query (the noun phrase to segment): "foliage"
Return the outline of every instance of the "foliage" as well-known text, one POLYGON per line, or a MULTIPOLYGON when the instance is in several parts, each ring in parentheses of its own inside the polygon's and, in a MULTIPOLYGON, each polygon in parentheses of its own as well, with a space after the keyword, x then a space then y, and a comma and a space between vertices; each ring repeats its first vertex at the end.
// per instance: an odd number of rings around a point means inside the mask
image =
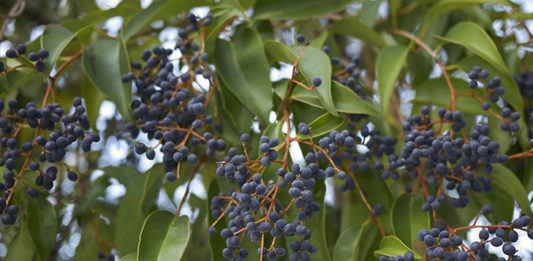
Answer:
POLYGON ((0 34, 5 54, 0 62, 0 168, 3 174, 0 178, 1 242, 7 246, 6 260, 238 260, 404 260, 439 259, 464 261, 485 259, 518 260, 531 257, 532 249, 523 249, 515 242, 533 240, 530 193, 533 189, 532 139, 533 83, 532 35, 526 22, 531 16, 518 3, 502 0, 385 1, 311 0, 156 0, 143 7, 138 1, 123 1, 105 8, 94 1, 10 1, 1 7, 6 16, 0 34), (466 238, 470 231, 476 231, 475 238, 466 238), (494 25, 507 24, 503 31, 494 25), (122 147, 124 156, 115 154, 122 147))

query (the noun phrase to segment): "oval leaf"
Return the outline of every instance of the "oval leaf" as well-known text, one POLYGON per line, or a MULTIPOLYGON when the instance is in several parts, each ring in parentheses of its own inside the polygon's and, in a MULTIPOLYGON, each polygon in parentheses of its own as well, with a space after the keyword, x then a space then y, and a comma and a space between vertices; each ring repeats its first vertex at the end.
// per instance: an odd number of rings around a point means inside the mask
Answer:
POLYGON ((442 14, 447 13, 453 10, 470 6, 474 5, 491 4, 511 6, 516 6, 512 2, 505 0, 441 0, 432 5, 427 11, 426 18, 426 23, 428 23, 435 18, 442 14))
MULTIPOLYGON (((503 60, 496 46, 488 34, 481 27, 474 23, 470 22, 462 22, 453 26, 447 33, 445 37, 437 37, 438 39, 463 46, 486 61, 491 65, 504 77, 512 78, 512 77, 503 60)), ((523 111, 523 106, 521 100, 518 90, 515 83, 511 82, 509 87, 515 89, 512 93, 513 97, 506 96, 508 100, 517 111, 523 111)))
POLYGON ((131 38, 134 34, 154 21, 164 19, 171 16, 175 16, 177 14, 188 11, 192 8, 198 6, 207 5, 209 2, 205 0, 197 0, 193 1, 185 0, 160 0, 158 1, 154 1, 146 8, 140 11, 125 24, 123 31, 123 35, 126 40, 131 38))
POLYGON ((402 256, 406 253, 405 252, 409 251, 413 252, 415 259, 421 259, 421 256, 405 245, 400 239, 395 236, 385 236, 381 241, 379 245, 379 249, 374 251, 374 254, 376 257, 381 256, 402 256))
POLYGON ((116 227, 115 236, 117 245, 120 252, 125 253, 135 252, 137 249, 137 240, 131 240, 138 238, 142 228, 145 218, 150 208, 154 206, 161 187, 162 178, 164 172, 161 164, 157 164, 147 172, 137 177, 135 181, 128 187, 125 195, 121 200, 116 217, 116 227))
POLYGON ((41 37, 41 47, 49 51, 49 57, 45 61, 46 68, 46 72, 50 72, 57 59, 60 55, 63 50, 74 37, 75 33, 62 26, 54 24, 51 24, 46 26, 41 37))
POLYGON ((348 35, 354 37, 361 40, 370 45, 375 46, 379 48, 383 48, 387 45, 381 36, 370 27, 355 18, 345 18, 335 22, 330 29, 337 34, 348 35))
POLYGON ((121 81, 121 76, 130 71, 130 66, 126 50, 124 44, 121 40, 109 39, 97 39, 93 44, 85 48, 82 60, 83 68, 86 74, 93 84, 115 103, 122 116, 127 120, 132 121, 132 116, 130 104, 132 97, 130 84, 123 84, 121 81))
POLYGON ((359 231, 361 230, 361 226, 357 226, 349 228, 340 235, 334 248, 334 252, 333 261, 339 261, 349 260, 352 258, 354 249, 359 235, 359 231))
POLYGON ((278 20, 298 20, 322 16, 330 13, 334 13, 344 9, 344 7, 353 2, 350 0, 330 0, 326 1, 320 0, 258 0, 255 6, 253 18, 257 20, 265 19, 278 20))
POLYGON ((33 241, 34 245, 41 260, 47 260, 48 255, 55 243, 58 223, 55 210, 51 203, 41 197, 30 200, 26 210, 28 218, 28 229, 33 241))
MULTIPOLYGON (((326 54, 321 50, 314 47, 308 46, 303 52, 298 65, 300 71, 308 81, 307 86, 312 86, 313 79, 317 77, 322 80, 321 86, 314 88, 313 92, 316 93, 321 103, 328 112, 335 116, 339 116, 336 111, 331 92, 331 72, 332 70, 330 60, 326 54)), ((301 50, 301 46, 296 46, 292 48, 293 53, 299 54, 301 50)), ((303 88, 295 85, 292 88, 303 88)))
POLYGON ((189 221, 187 216, 181 216, 177 217, 169 212, 163 211, 156 211, 148 216, 144 224, 139 240, 139 246, 137 254, 137 260, 156 260, 160 261, 167 260, 180 260, 188 243, 190 236, 189 221))
POLYGON ((430 221, 429 212, 425 212, 421 210, 421 207, 424 202, 421 197, 408 194, 404 194, 397 198, 393 206, 392 221, 394 234, 409 245, 413 246, 413 242, 416 240, 418 231, 422 229, 430 229, 430 221))
POLYGON ((520 181, 513 172, 506 167, 500 164, 493 164, 493 172, 490 176, 493 180, 493 185, 499 188, 509 194, 513 199, 517 201, 520 206, 522 210, 526 215, 531 216, 532 212, 528 198, 528 194, 524 187, 520 181))
POLYGON ((390 101, 392 96, 394 86, 400 72, 405 62, 408 52, 408 48, 401 46, 396 46, 388 47, 387 49, 383 50, 381 54, 378 56, 376 64, 376 71, 378 83, 378 88, 380 96, 381 109, 383 114, 386 114, 389 110, 390 101))
POLYGON ((269 75, 270 69, 259 34, 253 29, 242 27, 238 27, 234 41, 230 42, 220 39, 217 40, 215 50, 214 58, 218 74, 227 87, 235 96, 239 101, 258 117, 263 124, 268 123, 269 116, 272 105, 272 86, 270 82, 269 75))

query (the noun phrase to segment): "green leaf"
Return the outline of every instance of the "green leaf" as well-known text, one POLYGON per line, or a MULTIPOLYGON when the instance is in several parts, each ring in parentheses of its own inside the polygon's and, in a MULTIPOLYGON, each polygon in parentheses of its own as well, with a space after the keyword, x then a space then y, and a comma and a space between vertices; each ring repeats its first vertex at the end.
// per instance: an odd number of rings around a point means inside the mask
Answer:
POLYGON ((355 226, 348 229, 341 234, 337 240, 336 245, 335 243, 333 261, 341 261, 348 260, 352 259, 354 253, 354 249, 359 235, 359 231, 361 230, 361 226, 355 226))
MULTIPOLYGON (((332 70, 330 60, 326 54, 322 50, 309 46, 303 51, 299 62, 298 67, 308 82, 307 86, 312 86, 313 79, 317 77, 322 80, 321 86, 314 88, 313 92, 316 93, 321 103, 328 112, 335 116, 338 116, 333 101, 331 91, 331 72, 332 70)), ((301 46, 296 46, 292 48, 293 53, 299 54, 301 50, 301 46)), ((293 88, 303 88, 297 86, 294 84, 293 88)))
POLYGON ((33 260, 34 253, 34 245, 30 234, 28 230, 28 224, 25 222, 21 222, 21 226, 18 233, 16 235, 11 241, 8 248, 7 254, 5 257, 5 261, 28 261, 33 260))
POLYGON ((408 48, 401 46, 392 46, 382 51, 382 53, 378 56, 376 64, 376 70, 378 85, 378 89, 380 96, 381 110, 383 114, 387 114, 392 96, 394 86, 396 81, 405 62, 408 52, 408 48))
POLYGON ((332 130, 338 128, 344 124, 344 119, 339 117, 335 117, 328 113, 323 114, 323 115, 316 119, 312 122, 308 124, 311 131, 312 136, 315 137, 321 136, 328 133, 332 130))
POLYGON ((115 233, 116 243, 120 252, 125 253, 135 252, 137 249, 137 240, 131 240, 138 238, 140 233, 146 216, 154 205, 160 190, 164 173, 162 164, 157 164, 147 172, 137 177, 135 181, 128 187, 126 193, 120 202, 116 218, 117 227, 115 233))
POLYGON ((378 11, 380 6, 383 1, 384 0, 363 0, 361 9, 359 12, 360 21, 367 25, 368 26, 374 26, 375 23, 378 18, 378 11))
POLYGON ((531 216, 532 212, 528 198, 528 194, 524 187, 520 181, 513 172, 506 167, 500 164, 493 164, 493 172, 490 176, 493 181, 493 186, 497 187, 509 195, 515 200, 517 201, 522 210, 526 215, 531 216))
POLYGON ((451 12, 453 10, 475 5, 489 4, 511 6, 517 6, 510 1, 504 0, 443 0, 436 2, 427 10, 426 15, 426 24, 440 15, 451 12))
POLYGON ((193 1, 183 0, 161 0, 157 1, 153 1, 147 8, 143 9, 134 16, 126 23, 123 30, 124 38, 126 40, 130 39, 133 35, 143 28, 147 26, 152 22, 156 20, 161 20, 171 16, 188 11, 192 8, 197 6, 208 5, 210 1, 206 0, 197 0, 193 1))
POLYGON ((121 40, 103 38, 97 40, 91 45, 85 48, 82 59, 82 62, 84 71, 94 85, 98 88, 115 103, 122 116, 129 121, 133 121, 130 104, 132 99, 131 88, 131 83, 123 84, 121 80, 121 76, 130 71, 130 65, 125 46, 121 40))
POLYGON ((103 229, 109 229, 103 220, 99 218, 95 218, 94 220, 89 220, 84 224, 82 229, 80 242, 76 249, 74 260, 76 261, 93 260, 97 257, 97 253, 101 251, 99 243, 99 237, 103 236, 96 233, 102 233, 106 231, 103 229))
POLYGON ((93 129, 96 129, 96 121, 99 115, 101 104, 105 99, 105 95, 97 88, 93 85, 87 75, 84 75, 81 83, 81 87, 82 96, 85 102, 87 116, 91 125, 93 129))
POLYGON ((363 41, 369 45, 378 47, 379 48, 385 48, 387 45, 385 41, 374 29, 361 22, 355 18, 351 17, 349 18, 345 18, 337 21, 332 25, 331 30, 337 34, 348 35, 354 37, 363 41))
POLYGON ((257 0, 254 10, 253 19, 258 20, 264 19, 277 20, 299 20, 322 16, 330 13, 334 13, 343 10, 345 6, 351 3, 351 0, 331 0, 327 1, 319 0, 257 0))
POLYGON ((218 74, 228 88, 242 104, 246 106, 252 112, 257 115, 260 121, 264 124, 268 123, 269 116, 272 105, 272 86, 270 82, 269 75, 270 69, 259 34, 255 30, 241 26, 237 30, 233 41, 231 43, 221 39, 217 39, 215 50, 214 58, 218 74))
POLYGON ((130 253, 126 255, 121 258, 120 257, 120 261, 137 261, 137 254, 135 253, 130 253))
MULTIPOLYGON (((215 227, 218 233, 214 236, 209 236, 209 243, 211 251, 213 257, 217 257, 221 256, 223 250, 226 246, 225 241, 219 234, 221 230, 225 228, 223 220, 219 221, 214 227, 215 227)), ((209 185, 208 192, 208 198, 211 199, 218 195, 221 190, 219 186, 219 181, 218 183, 217 178, 213 178, 209 185)), ((216 219, 213 217, 211 208, 209 208, 208 222, 208 226, 211 226, 216 219)))
POLYGON ((421 207, 424 202, 421 197, 408 194, 404 194, 397 198, 393 206, 392 219, 394 234, 404 242, 405 242, 409 245, 414 246, 414 242, 417 238, 418 231, 422 229, 430 229, 430 219, 429 212, 425 212, 421 210, 421 207))
POLYGON ((294 64, 295 61, 297 57, 298 53, 295 54, 288 46, 280 42, 272 40, 268 40, 264 42, 264 46, 265 50, 269 63, 278 62, 282 62, 290 64, 294 64))
MULTIPOLYGON (((512 78, 512 77, 503 60, 498 51, 496 46, 488 34, 480 27, 474 23, 470 22, 462 22, 455 25, 448 31, 445 37, 435 37, 444 41, 460 45, 464 47, 480 57, 491 65, 497 70, 501 77, 512 78)), ((519 93, 515 83, 511 81, 509 87, 515 90, 503 96, 519 111, 523 111, 523 107, 519 93)))
POLYGON ((408 247, 398 238, 394 236, 385 236, 381 241, 379 245, 379 249, 374 251, 374 253, 375 257, 382 256, 402 256, 406 253, 405 252, 409 251, 413 252, 415 259, 421 259, 422 257, 417 253, 408 247))
MULTIPOLYGON (((458 62, 457 66, 458 65, 460 69, 467 73, 472 70, 473 67, 477 65, 488 71, 491 78, 495 76, 499 76, 501 80, 502 84, 501 85, 505 88, 505 92, 503 96, 502 96, 515 110, 520 111, 521 107, 523 107, 522 96, 518 87, 512 76, 509 74, 503 74, 497 70, 495 66, 477 56, 470 56, 458 62)), ((528 148, 529 144, 529 140, 527 132, 527 128, 521 128, 518 133, 517 137, 520 144, 522 148, 528 148)), ((510 135, 507 135, 508 139, 507 141, 499 141, 501 145, 508 148, 512 143, 510 135)), ((522 117, 519 122, 520 126, 526 126, 525 120, 524 122, 522 117)), ((506 149, 503 149, 502 152, 506 152, 506 149)), ((498 122, 499 127, 499 120, 494 122, 498 122)), ((495 108, 493 105, 491 108, 495 108)), ((495 128, 491 128, 492 131, 495 128)))
POLYGON ((372 258, 371 249, 378 246, 380 236, 378 228, 372 219, 369 219, 366 223, 362 225, 357 236, 353 253, 353 261, 364 261, 368 260, 372 258))
MULTIPOLYGON (((456 99, 456 109, 468 114, 477 115, 482 115, 488 117, 491 130, 488 136, 497 141, 501 144, 500 152, 505 152, 511 144, 512 137, 508 132, 504 132, 499 126, 500 122, 496 117, 481 108, 481 103, 477 100, 468 96, 458 96, 456 99)), ((420 103, 442 107, 446 108, 450 101, 450 93, 446 81, 442 78, 434 78, 423 83, 418 87, 415 98, 412 102, 416 103, 420 103)), ((466 93, 471 92, 467 82, 461 79, 451 78, 451 82, 456 92, 466 93)), ((500 114, 500 108, 495 104, 491 102, 491 108, 495 113, 500 114)), ((479 88, 475 90, 476 96, 482 96, 486 94, 485 90, 479 88)))
POLYGON ((306 221, 306 225, 311 231, 313 236, 309 240, 312 245, 316 245, 318 249, 314 256, 318 260, 322 260, 326 261, 331 259, 326 241, 326 235, 325 224, 326 220, 325 216, 326 212, 326 207, 324 203, 326 188, 324 181, 317 181, 316 185, 313 189, 313 202, 319 202, 322 206, 320 211, 315 213, 306 221))
POLYGON ((48 255, 55 243, 58 223, 55 210, 51 203, 42 197, 40 197, 29 200, 28 205, 26 210, 28 218, 28 229, 33 240, 34 245, 41 260, 47 260, 48 255))
POLYGON ((97 203, 99 197, 104 196, 105 191, 110 184, 107 176, 102 176, 91 183, 89 188, 86 192, 84 196, 80 201, 79 205, 76 209, 76 216, 82 216, 97 203))
POLYGON ((54 24, 51 24, 46 26, 41 37, 41 47, 49 51, 49 57, 45 61, 46 68, 46 72, 50 72, 57 59, 60 55, 63 50, 74 37, 76 34, 67 29, 62 26, 54 24))
POLYGON ((137 255, 137 260, 156 260, 160 261, 169 260, 180 260, 188 243, 190 236, 189 221, 187 216, 181 216, 177 217, 169 212, 163 211, 156 211, 148 216, 144 224, 139 240, 139 245, 137 255))

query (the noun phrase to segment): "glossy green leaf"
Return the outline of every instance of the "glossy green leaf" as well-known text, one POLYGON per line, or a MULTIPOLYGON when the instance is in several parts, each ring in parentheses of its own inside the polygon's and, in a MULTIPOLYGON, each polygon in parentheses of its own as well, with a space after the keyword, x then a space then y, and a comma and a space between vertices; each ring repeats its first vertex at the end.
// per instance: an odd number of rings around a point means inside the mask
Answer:
MULTIPOLYGON (((331 91, 331 70, 332 70, 329 58, 322 50, 309 46, 303 51, 303 52, 298 65, 302 73, 307 80, 307 86, 313 86, 312 80, 317 77, 321 79, 322 81, 321 85, 317 87, 313 90, 317 95, 321 103, 328 112, 335 116, 338 116, 333 101, 331 91)), ((292 48, 293 53, 300 53, 302 47, 296 46, 292 48)), ((302 87, 292 86, 295 88, 300 88, 302 87)))
POLYGON ((75 255, 73 259, 75 261, 93 260, 100 251, 99 238, 103 240, 103 234, 106 233, 109 228, 105 222, 99 218, 92 219, 94 220, 89 220, 83 225, 81 234, 81 238, 79 244, 76 249, 75 255))
POLYGON ((385 236, 381 241, 379 245, 379 249, 378 249, 374 251, 374 255, 377 257, 382 256, 402 256, 406 253, 405 252, 409 251, 413 252, 415 259, 421 259, 422 257, 417 253, 405 245, 400 239, 395 236, 385 236))
POLYGON ((352 17, 350 18, 345 18, 337 21, 332 25, 331 30, 337 34, 348 35, 357 38, 370 45, 375 46, 379 48, 383 48, 387 46, 386 42, 383 39, 374 29, 368 26, 357 19, 352 17))
POLYGON ((125 46, 121 40, 103 38, 97 40, 91 45, 85 48, 82 59, 82 62, 84 71, 94 85, 98 88, 116 104, 118 110, 125 119, 131 121, 132 117, 131 109, 130 105, 132 97, 131 90, 131 83, 123 84, 121 80, 121 76, 130 71, 130 65, 125 46))
POLYGON ((126 255, 121 258, 120 257, 120 261, 137 261, 137 254, 135 253, 131 253, 126 255))
MULTIPOLYGON (((474 23, 470 22, 462 22, 455 25, 448 31, 445 37, 436 37, 439 39, 448 42, 460 45, 474 53, 486 61, 495 68, 502 77, 511 77, 510 73, 505 64, 496 46, 488 34, 480 27, 474 23)), ((510 103, 517 103, 521 101, 521 97, 517 95, 519 93, 513 92, 510 98, 508 93, 506 97, 510 103)), ((514 105, 521 110, 523 106, 521 105, 514 105)), ((514 88, 517 86, 513 83, 510 84, 514 88)))
POLYGON ((137 177, 131 185, 127 187, 126 193, 121 200, 116 217, 117 225, 115 235, 117 245, 119 250, 123 253, 129 253, 137 251, 137 240, 131 240, 138 238, 140 233, 146 216, 154 205, 159 192, 164 174, 161 164, 157 164, 147 172, 137 177))
MULTIPOLYGON (((225 241, 219 234, 221 230, 225 228, 222 220, 214 226, 218 233, 214 236, 209 236, 209 243, 211 251, 213 257, 220 257, 223 249, 226 247, 225 241)), ((219 192, 221 192, 217 178, 213 178, 209 185, 208 190, 208 198, 210 199, 218 195, 219 192)), ((211 207, 209 209, 208 222, 208 226, 211 226, 217 218, 213 216, 211 207)))
POLYGON ((408 48, 401 46, 391 46, 386 49, 378 56, 376 64, 376 70, 378 85, 378 89, 380 97, 381 109, 383 114, 385 114, 389 111, 389 107, 393 92, 394 86, 402 68, 405 62, 408 52, 408 48))
MULTIPOLYGON (((510 74, 503 74, 497 70, 495 66, 477 56, 470 56, 458 62, 457 66, 458 65, 460 69, 468 73, 475 66, 480 66, 489 72, 490 78, 496 76, 500 77, 502 83, 501 85, 505 88, 505 92, 503 96, 502 96, 515 110, 519 111, 523 108, 522 97, 520 91, 513 78, 510 74)), ((521 128, 518 133, 518 141, 523 148, 528 148, 529 144, 529 140, 526 128, 521 128)), ((499 140, 500 144, 505 147, 508 147, 513 143, 509 140, 505 141, 499 140)), ((525 126, 526 124, 522 117, 519 122, 520 126, 525 126)), ((507 151, 506 150, 500 150, 503 152, 507 151)), ((493 108, 495 106, 490 106, 493 108)), ((511 139, 509 135, 507 136, 511 139)))
POLYGON ((187 216, 181 216, 177 217, 169 212, 163 211, 156 211, 148 216, 144 224, 139 240, 139 245, 137 255, 137 260, 154 260, 161 261, 174 259, 177 260, 181 259, 190 237, 189 221, 187 216))
POLYGON ((60 55, 63 50, 74 37, 76 33, 74 33, 62 26, 54 24, 49 24, 51 25, 47 25, 41 37, 41 47, 49 51, 49 57, 45 61, 46 68, 46 72, 50 72, 57 59, 60 55))
POLYGON ((437 2, 436 2, 427 10, 426 15, 426 23, 434 19, 440 15, 447 13, 453 10, 470 6, 475 5, 489 4, 509 6, 515 6, 517 5, 507 0, 442 0, 437 2))
POLYGON ((374 26, 374 25, 378 18, 378 12, 383 0, 362 0, 362 6, 360 11, 359 12, 360 21, 368 26, 374 26))
POLYGON ((352 259, 354 252, 355 246, 362 226, 355 226, 348 229, 341 234, 337 240, 337 242, 335 245, 334 250, 333 261, 341 261, 348 260, 352 259))
POLYGON ((362 225, 357 236, 353 252, 353 256, 352 261, 363 261, 368 260, 372 258, 371 250, 378 246, 380 237, 380 233, 378 228, 372 219, 369 219, 366 223, 362 225))
POLYGON ((504 191, 509 195, 515 200, 517 201, 522 210, 526 215, 531 216, 532 212, 528 198, 528 193, 520 181, 513 172, 506 167, 500 164, 493 164, 493 172, 490 176, 493 181, 493 186, 497 187, 504 191))
POLYGON ((33 243, 41 260, 46 260, 56 240, 56 235, 58 223, 55 210, 51 203, 42 197, 29 200, 28 205, 26 210, 28 218, 28 230, 33 240, 33 243))
POLYGON ((126 40, 130 39, 133 35, 143 28, 148 26, 152 22, 156 20, 160 20, 180 13, 189 11, 192 8, 198 6, 206 5, 210 2, 207 0, 197 0, 193 1, 183 0, 159 0, 157 1, 153 1, 147 8, 143 9, 134 16, 124 25, 123 33, 126 40))
POLYGON ((397 198, 393 206, 392 215, 392 222, 395 235, 408 245, 413 246, 414 241, 417 239, 417 233, 422 229, 430 229, 430 219, 429 212, 422 211, 421 207, 424 202, 421 197, 408 194, 404 194, 397 198))
POLYGON ((344 124, 344 119, 339 117, 335 117, 329 114, 330 113, 326 113, 321 116, 312 122, 308 124, 311 131, 312 136, 315 137, 321 136, 328 133, 332 130, 338 128, 344 124))
POLYGON ((83 215, 95 205, 98 200, 98 198, 104 196, 105 191, 110 184, 107 176, 102 176, 97 179, 91 183, 89 189, 85 193, 83 198, 76 209, 76 215, 83 215))
POLYGON ((264 41, 264 46, 265 50, 269 63, 278 62, 282 62, 287 63, 293 65, 299 53, 295 53, 286 45, 278 41, 270 40, 264 41))
POLYGON ((228 88, 239 100, 244 105, 257 116, 262 123, 268 123, 269 116, 272 105, 272 86, 270 82, 269 75, 270 68, 264 52, 264 48, 259 35, 255 30, 249 28, 239 27, 237 31, 234 41, 230 42, 219 39, 216 43, 214 58, 218 74, 228 88))
POLYGON ((28 226, 26 222, 22 222, 20 229, 13 239, 9 244, 7 252, 5 259, 7 261, 28 261, 33 260, 34 253, 34 245, 31 236, 28 230, 28 226))
MULTIPOLYGON (((489 126, 492 126, 489 135, 489 137, 501 143, 500 151, 505 152, 511 144, 512 137, 508 132, 504 132, 499 126, 499 120, 491 114, 481 108, 481 103, 477 100, 471 97, 465 96, 458 96, 456 99, 456 109, 469 114, 485 116, 489 118, 489 126), (493 127, 497 125, 497 129, 493 127)), ((445 80, 442 78, 435 78, 422 83, 417 90, 416 96, 413 102, 429 105, 434 105, 446 108, 450 102, 450 92, 445 80)), ((471 92, 467 82, 461 79, 451 78, 451 82, 456 92, 471 92)), ((491 109, 500 115, 500 108, 495 104, 491 103, 491 109)), ((486 92, 479 87, 475 92, 477 96, 483 96, 486 92)))
POLYGON ((315 212, 306 222, 306 226, 311 230, 313 236, 309 240, 311 244, 317 246, 318 249, 314 256, 315 259, 327 261, 331 259, 326 241, 326 235, 325 224, 326 220, 325 216, 326 212, 326 206, 324 203, 326 188, 324 181, 317 181, 316 185, 313 189, 313 201, 321 204, 321 209, 319 212, 315 212))
POLYGON ((257 0, 254 10, 253 18, 257 20, 265 19, 278 20, 298 20, 318 17, 343 10, 345 6, 352 2, 351 0, 331 0, 327 1, 319 0, 257 0))
POLYGON ((81 86, 82 97, 84 98, 87 116, 92 127, 92 128, 96 129, 96 121, 99 115, 101 103, 105 100, 105 96, 99 89, 95 87, 87 76, 88 75, 84 75, 82 79, 81 86))

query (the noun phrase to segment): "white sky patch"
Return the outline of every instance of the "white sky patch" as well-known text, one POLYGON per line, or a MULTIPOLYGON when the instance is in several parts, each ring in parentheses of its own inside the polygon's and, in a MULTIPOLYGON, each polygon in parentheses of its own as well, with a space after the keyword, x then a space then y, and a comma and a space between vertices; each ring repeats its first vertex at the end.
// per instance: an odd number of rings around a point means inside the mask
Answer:
POLYGON ((116 37, 117 37, 120 30, 122 26, 123 22, 123 18, 120 16, 114 16, 116 17, 112 17, 107 20, 106 21, 103 26, 103 29, 105 29, 109 35, 116 37))
MULTIPOLYGON (((122 1, 120 0, 96 0, 96 4, 99 8, 103 10, 107 10, 115 7, 122 1)), ((130 1, 132 0, 128 0, 130 1)))

